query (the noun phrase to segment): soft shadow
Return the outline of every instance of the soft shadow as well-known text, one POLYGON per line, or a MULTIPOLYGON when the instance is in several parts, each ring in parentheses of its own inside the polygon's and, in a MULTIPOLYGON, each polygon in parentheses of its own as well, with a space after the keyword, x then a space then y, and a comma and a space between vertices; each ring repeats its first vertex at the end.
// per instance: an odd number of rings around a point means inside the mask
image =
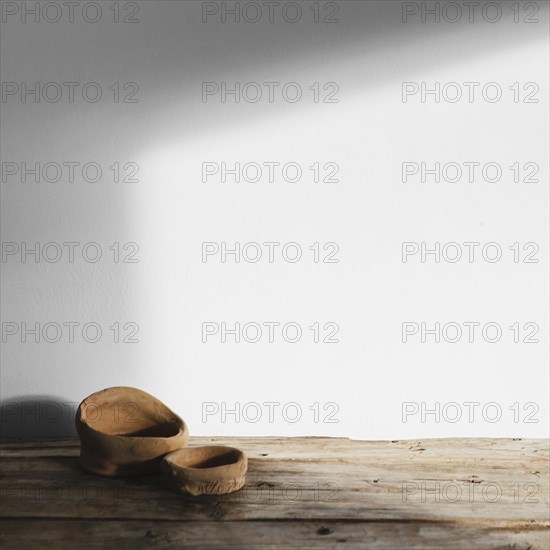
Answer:
POLYGON ((36 395, 32 396, 21 396, 4 401, 0 406, 0 441, 29 440, 76 437, 74 418, 78 403, 58 397, 36 395))

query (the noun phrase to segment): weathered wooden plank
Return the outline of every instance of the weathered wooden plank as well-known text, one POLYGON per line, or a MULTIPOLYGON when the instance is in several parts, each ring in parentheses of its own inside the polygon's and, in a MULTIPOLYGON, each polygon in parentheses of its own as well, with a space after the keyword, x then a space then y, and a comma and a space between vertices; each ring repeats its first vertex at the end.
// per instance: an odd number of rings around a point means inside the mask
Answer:
POLYGON ((443 548, 473 550, 483 549, 546 550, 550 547, 549 529, 535 528, 519 525, 513 528, 505 526, 456 523, 386 522, 369 522, 321 521, 302 522, 292 521, 196 522, 73 520, 0 520, 0 542, 3 549, 38 548, 103 548, 110 549, 175 548, 244 550, 317 549, 368 550, 439 550, 443 548))
MULTIPOLYGON (((274 437, 211 437, 191 436, 189 445, 225 444, 236 446, 253 455, 263 453, 266 449, 275 457, 311 456, 316 459, 343 454, 347 456, 364 456, 377 455, 399 456, 401 454, 425 455, 435 451, 438 455, 459 455, 463 457, 472 456, 477 458, 506 456, 510 457, 510 453, 519 456, 542 453, 548 456, 549 450, 549 441, 544 439, 503 438, 499 439, 481 438, 451 438, 439 439, 379 441, 352 440, 345 438, 305 437, 282 438, 274 437)), ((63 440, 50 440, 18 442, 4 442, 0 444, 0 457, 22 453, 21 456, 44 456, 43 452, 73 455, 78 452, 79 440, 73 438, 63 440)))
POLYGON ((528 522, 544 526, 548 521, 549 493, 548 442, 543 440, 436 440, 388 442, 355 441, 344 439, 315 438, 192 438, 191 444, 226 443, 242 448, 250 456, 246 487, 236 494, 214 497, 187 498, 168 491, 159 476, 114 479, 95 476, 81 470, 77 464, 78 442, 73 440, 46 442, 38 444, 14 443, 1 446, 0 494, 3 517, 86 518, 198 521, 212 519, 240 520, 309 519, 359 519, 367 521, 395 520, 446 521, 450 520, 528 522))

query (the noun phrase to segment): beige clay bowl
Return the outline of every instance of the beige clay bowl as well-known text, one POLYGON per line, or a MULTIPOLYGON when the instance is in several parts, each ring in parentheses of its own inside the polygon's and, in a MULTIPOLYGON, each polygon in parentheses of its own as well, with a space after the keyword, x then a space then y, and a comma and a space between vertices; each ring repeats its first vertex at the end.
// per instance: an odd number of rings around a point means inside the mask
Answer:
POLYGON ((216 495, 230 493, 238 490, 244 486, 247 467, 247 458, 241 450, 232 447, 222 446, 201 446, 203 447, 186 448, 173 452, 165 456, 162 462, 161 467, 164 476, 172 488, 184 494, 197 495, 216 495))
POLYGON ((129 387, 111 387, 93 394, 82 401, 76 413, 75 423, 81 442, 80 464, 87 470, 97 474, 111 476, 148 474, 158 471, 162 457, 169 452, 186 447, 188 439, 188 430, 183 420, 156 398, 141 390, 129 387))

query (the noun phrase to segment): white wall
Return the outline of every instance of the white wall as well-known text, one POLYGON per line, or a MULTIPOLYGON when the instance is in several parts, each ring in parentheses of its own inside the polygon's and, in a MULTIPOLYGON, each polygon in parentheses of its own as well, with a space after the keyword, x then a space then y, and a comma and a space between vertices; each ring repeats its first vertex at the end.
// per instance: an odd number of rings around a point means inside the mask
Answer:
MULTIPOLYGON (((421 20, 420 12, 403 21, 402 2, 336 2, 338 23, 313 23, 313 2, 301 2, 303 17, 292 25, 275 10, 273 24, 265 16, 258 22, 221 22, 219 14, 202 23, 201 2, 142 1, 134 23, 116 23, 106 1, 98 23, 85 22, 78 7, 72 24, 64 10, 60 22, 35 22, 7 13, 1 29, 1 80, 20 87, 2 102, 2 159, 3 163, 98 162, 104 173, 97 183, 86 182, 79 173, 71 184, 65 170, 59 182, 25 182, 5 164, 2 186, 2 240, 7 254, 16 242, 20 251, 2 259, 2 370, 3 426, 17 424, 24 433, 62 433, 73 404, 101 387, 135 385, 161 398, 187 420, 192 434, 329 435, 371 439, 453 436, 546 436, 548 425, 548 3, 538 2, 537 23, 525 23, 531 12, 523 8, 516 24, 511 2, 501 2, 502 19, 488 24, 497 11, 475 12, 471 24, 465 13, 459 22, 421 20), (301 181, 221 182, 218 176, 202 182, 202 162, 297 162, 304 170, 301 181), (221 342, 219 334, 201 342, 202 323, 298 322, 304 331, 299 343, 287 343, 277 331, 273 343, 221 342), (477 171, 474 182, 421 182, 417 175, 402 183, 402 163, 495 162, 504 170, 500 182, 485 182, 477 171), (220 94, 201 101, 202 82, 256 82, 300 83, 304 96, 291 104, 276 94, 274 102, 220 101, 220 94), (220 261, 220 254, 201 259, 202 242, 280 243, 274 262, 220 261), (65 85, 59 102, 21 100, 20 83, 97 82, 104 94, 96 104, 83 99, 79 87, 71 104, 65 85), (479 242, 474 261, 421 261, 419 253, 402 262, 402 243, 479 242), (478 83, 473 102, 402 98, 402 82, 478 83), (402 323, 458 323, 465 331, 459 343, 421 341, 419 333, 402 342, 402 323), (20 337, 23 326, 80 322, 71 344, 66 325, 58 343, 20 337), (64 251, 59 262, 21 260, 21 246, 58 242, 64 251), (314 162, 339 164, 338 183, 313 183, 309 168, 314 162), (312 323, 338 323, 338 344, 313 343, 312 323), (309 245, 336 242, 338 263, 314 263, 309 245), (314 103, 309 85, 337 82, 337 103, 314 103), (137 183, 113 183, 112 163, 138 163, 137 183), (112 324, 137 323, 139 343, 113 343, 112 324), (113 102, 112 83, 138 83, 137 103, 113 102), (137 263, 113 262, 112 243, 138 243, 137 263), (536 263, 514 262, 511 244, 537 243, 536 263), (249 419, 201 414, 205 402, 220 408, 239 404, 249 419), (510 165, 538 164, 535 182, 514 183, 510 165), (287 241, 301 244, 304 256, 297 264, 283 260, 279 251, 287 241), (82 244, 98 242, 104 254, 96 264, 82 259, 82 244), (102 326, 102 336, 96 344, 84 341, 80 326, 93 322, 102 326), (500 342, 487 343, 480 330, 489 321, 503 327, 500 342), (440 404, 442 417, 402 416, 405 401, 410 412, 440 404), (503 98, 491 104, 480 93, 488 81, 501 85, 503 98), (483 260, 482 245, 499 243, 503 258, 493 263, 483 260), (519 323, 521 340, 538 324, 537 343, 514 343, 513 323, 519 323), (537 103, 524 103, 526 82, 538 83, 537 103), (72 264, 63 242, 80 242, 72 264), (481 323, 469 343, 464 322, 481 323), (336 424, 322 421, 334 408, 337 404, 336 424), (265 402, 278 402, 272 423, 265 402), (456 409, 447 403, 458 403, 464 416, 453 424, 456 409), (520 103, 508 87, 520 82, 520 103), (288 423, 295 410, 300 406, 302 419, 288 423), (263 417, 254 424, 255 404, 261 407, 263 417), (470 422, 466 402, 477 402, 470 422), (320 404, 320 422, 314 421, 314 403, 320 404)), ((54 340, 57 324, 47 336, 54 340)))

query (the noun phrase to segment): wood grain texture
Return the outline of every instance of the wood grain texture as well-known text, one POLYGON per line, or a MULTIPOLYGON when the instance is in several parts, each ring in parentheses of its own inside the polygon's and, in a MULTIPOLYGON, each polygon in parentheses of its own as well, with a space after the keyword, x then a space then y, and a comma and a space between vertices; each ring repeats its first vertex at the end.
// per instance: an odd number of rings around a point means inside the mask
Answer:
POLYGON ((404 441, 356 441, 340 438, 245 438, 191 437, 190 446, 221 444, 240 448, 248 455, 249 465, 244 489, 229 495, 187 497, 169 490, 160 475, 108 479, 82 471, 78 464, 79 440, 3 443, 0 447, 0 488, 1 520, 0 541, 2 548, 83 547, 131 548, 152 547, 219 548, 392 548, 453 548, 550 549, 549 441, 545 440, 523 439, 443 439, 404 441))

